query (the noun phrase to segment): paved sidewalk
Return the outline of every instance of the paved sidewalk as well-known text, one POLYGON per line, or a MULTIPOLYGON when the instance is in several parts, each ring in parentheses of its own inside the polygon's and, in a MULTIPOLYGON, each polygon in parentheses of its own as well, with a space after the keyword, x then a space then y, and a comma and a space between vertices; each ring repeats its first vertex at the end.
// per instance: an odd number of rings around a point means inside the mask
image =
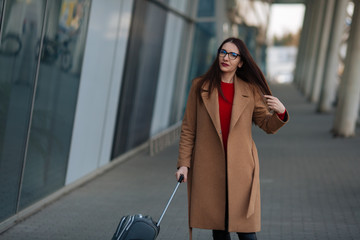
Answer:
MULTIPOLYGON (((285 104, 290 114, 290 122, 275 135, 267 135, 260 130, 254 128, 254 137, 260 154, 262 213, 262 230, 258 235, 258 240, 339 240, 360 239, 360 136, 348 139, 333 138, 330 133, 334 115, 320 115, 315 113, 315 106, 307 102, 292 85, 274 85, 273 91, 285 104)), ((140 213, 150 215, 158 219, 176 183, 174 176, 177 153, 177 143, 151 158, 147 153, 142 153, 123 163, 51 204, 32 216, 0 235, 1 240, 50 239, 54 240, 111 239, 113 233, 121 216, 129 214, 140 213)), ((182 184, 161 224, 160 240, 188 240, 186 186, 182 184)), ((211 240, 211 231, 194 229, 194 240, 211 240)), ((231 239, 237 239, 234 234, 231 239)))

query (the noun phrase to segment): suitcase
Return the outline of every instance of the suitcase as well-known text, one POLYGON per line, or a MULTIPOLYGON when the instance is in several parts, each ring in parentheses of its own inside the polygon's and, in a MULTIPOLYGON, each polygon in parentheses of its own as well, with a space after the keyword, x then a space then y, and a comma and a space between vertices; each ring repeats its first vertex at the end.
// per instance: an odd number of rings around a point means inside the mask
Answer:
POLYGON ((180 184, 183 180, 183 175, 181 175, 175 188, 157 224, 150 216, 144 216, 140 214, 124 216, 122 217, 118 226, 111 240, 155 240, 158 235, 160 231, 160 224, 168 208, 168 207, 172 200, 180 184))

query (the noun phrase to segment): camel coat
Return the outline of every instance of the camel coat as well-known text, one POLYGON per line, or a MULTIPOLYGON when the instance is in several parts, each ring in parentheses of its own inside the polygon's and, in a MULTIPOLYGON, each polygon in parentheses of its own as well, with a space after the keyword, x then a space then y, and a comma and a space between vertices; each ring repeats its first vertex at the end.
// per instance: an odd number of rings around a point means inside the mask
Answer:
MULTIPOLYGON (((259 172, 259 162, 257 150, 253 140, 251 130, 253 122, 268 133, 274 133, 286 123, 277 117, 277 114, 270 113, 264 101, 262 96, 254 86, 236 77, 234 83, 234 95, 227 149, 227 164, 222 140, 219 111, 218 92, 216 88, 208 98, 208 92, 202 92, 201 97, 203 102, 197 97, 196 86, 198 79, 194 80, 190 91, 182 124, 177 167, 185 166, 189 168, 188 179, 189 228, 225 230, 226 188, 228 186, 228 232, 260 232, 260 195, 259 172)), ((289 118, 286 112, 285 121, 289 118)), ((208 86, 203 86, 203 89, 208 89, 208 86)))

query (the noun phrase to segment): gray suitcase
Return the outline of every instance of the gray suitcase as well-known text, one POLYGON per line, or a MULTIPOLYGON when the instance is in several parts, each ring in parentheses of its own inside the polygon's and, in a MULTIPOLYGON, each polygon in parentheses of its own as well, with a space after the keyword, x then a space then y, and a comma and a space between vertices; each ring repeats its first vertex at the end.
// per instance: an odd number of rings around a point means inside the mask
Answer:
POLYGON ((158 235, 160 231, 160 223, 162 219, 180 184, 183 180, 183 175, 181 175, 179 180, 165 208, 157 224, 150 216, 144 216, 140 214, 124 216, 122 217, 118 226, 111 240, 155 240, 158 235))

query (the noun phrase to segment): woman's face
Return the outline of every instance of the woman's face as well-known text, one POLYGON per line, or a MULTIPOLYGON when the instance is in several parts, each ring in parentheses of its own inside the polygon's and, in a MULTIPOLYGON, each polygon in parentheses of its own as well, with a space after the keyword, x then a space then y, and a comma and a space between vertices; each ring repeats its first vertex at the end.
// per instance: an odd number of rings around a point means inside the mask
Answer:
POLYGON ((239 66, 239 68, 242 66, 243 62, 241 58, 239 50, 236 45, 230 42, 226 42, 222 47, 219 54, 219 62, 220 68, 223 73, 235 73, 235 72, 239 66))

